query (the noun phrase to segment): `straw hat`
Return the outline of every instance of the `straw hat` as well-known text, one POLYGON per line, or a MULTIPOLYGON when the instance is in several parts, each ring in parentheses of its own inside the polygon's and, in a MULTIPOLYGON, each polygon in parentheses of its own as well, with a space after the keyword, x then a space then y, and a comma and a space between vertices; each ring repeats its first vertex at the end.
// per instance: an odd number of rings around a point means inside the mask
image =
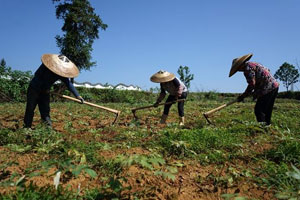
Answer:
POLYGON ((244 63, 247 62, 251 58, 253 54, 251 53, 246 55, 245 55, 238 58, 233 59, 232 65, 231 68, 229 75, 229 77, 230 77, 238 71, 240 66, 244 63))
POLYGON ((173 80, 175 77, 176 76, 172 73, 166 72, 168 71, 161 70, 159 71, 153 75, 152 75, 150 79, 152 82, 159 83, 167 82, 173 80))
POLYGON ((52 54, 43 54, 41 59, 43 64, 50 70, 56 74, 63 77, 72 78, 78 76, 79 72, 79 71, 75 64, 65 56, 64 55, 52 54))

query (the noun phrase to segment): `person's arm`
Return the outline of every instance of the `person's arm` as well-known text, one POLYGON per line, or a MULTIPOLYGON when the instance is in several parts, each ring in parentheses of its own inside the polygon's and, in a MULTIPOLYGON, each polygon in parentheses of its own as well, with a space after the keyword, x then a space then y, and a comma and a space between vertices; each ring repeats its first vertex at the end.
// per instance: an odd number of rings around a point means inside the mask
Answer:
POLYGON ((255 72, 251 71, 246 71, 245 70, 244 75, 247 81, 248 85, 246 89, 243 94, 238 97, 238 101, 244 101, 242 100, 252 94, 255 87, 255 72))
POLYGON ((64 82, 68 89, 75 97, 81 101, 82 104, 84 101, 84 99, 80 96, 78 92, 72 83, 68 78, 62 78, 61 81, 64 82))
POLYGON ((164 99, 166 95, 166 92, 163 88, 161 84, 161 91, 159 97, 157 99, 155 104, 154 105, 154 106, 158 106, 159 103, 164 99))

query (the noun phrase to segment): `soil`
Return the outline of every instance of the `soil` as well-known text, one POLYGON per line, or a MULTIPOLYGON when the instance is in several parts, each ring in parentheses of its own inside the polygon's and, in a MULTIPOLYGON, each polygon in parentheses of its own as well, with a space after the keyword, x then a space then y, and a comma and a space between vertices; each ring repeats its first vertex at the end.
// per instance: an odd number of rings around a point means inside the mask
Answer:
MULTIPOLYGON (((168 158, 168 163, 182 163, 182 167, 178 167, 178 172, 174 181, 159 176, 155 176, 153 172, 142 168, 137 165, 133 165, 125 169, 119 177, 126 177, 127 181, 122 182, 124 187, 131 186, 131 190, 124 190, 123 195, 131 197, 133 193, 139 194, 145 199, 165 199, 170 200, 177 199, 181 200, 196 199, 206 199, 210 200, 222 199, 221 194, 236 194, 240 196, 257 199, 274 199, 274 193, 266 188, 260 187, 252 180, 241 176, 231 184, 215 180, 230 176, 229 169, 231 167, 237 169, 243 168, 248 168, 254 176, 257 175, 255 169, 260 166, 245 155, 243 158, 238 158, 222 165, 205 165, 193 160, 177 160, 174 158, 168 158), (252 166, 249 168, 250 161, 252 166)), ((72 129, 81 130, 80 134, 72 134, 73 139, 91 142, 95 140, 94 134, 88 131, 92 129, 103 129, 101 132, 101 137, 97 138, 98 142, 115 143, 116 139, 122 133, 113 128, 111 130, 107 127, 113 120, 114 116, 109 115, 96 117, 84 116, 79 120, 70 115, 63 115, 59 109, 55 108, 51 110, 53 117, 53 129, 64 134, 69 134, 65 127, 66 125, 65 120, 72 122, 72 129)), ((36 153, 31 153, 21 154, 12 152, 8 148, 0 146, 0 166, 13 161, 16 164, 0 169, 0 181, 8 180, 10 175, 14 173, 22 174, 31 167, 47 159, 47 156, 42 157, 36 153)), ((74 177, 68 178, 68 174, 62 174, 62 185, 76 191, 80 188, 81 194, 85 189, 103 186, 107 183, 101 178, 106 176, 97 171, 99 176, 95 179, 91 179, 88 175, 81 174, 76 178, 74 177)), ((111 159, 121 154, 132 155, 150 155, 150 151, 141 147, 136 147, 127 149, 102 150, 96 153, 105 159, 111 159)), ((1 127, 16 130, 21 127, 22 121, 22 114, 17 115, 4 115, 0 116, 0 123, 1 127)), ((57 169, 52 167, 47 173, 39 176, 31 177, 26 177, 28 183, 32 181, 39 186, 52 186, 54 175, 57 169)), ((273 147, 271 143, 257 144, 254 136, 244 148, 253 153, 260 154, 273 147)), ((155 125, 155 129, 161 129, 167 126, 158 124, 159 117, 153 118, 145 117, 138 113, 141 116, 139 120, 139 126, 149 129, 154 132, 153 125, 155 125)), ((133 118, 130 116, 121 116, 115 125, 120 130, 128 128, 132 124, 133 118)), ((0 193, 7 193, 16 189, 13 187, 0 187, 0 193)), ((33 126, 35 126, 40 123, 36 113, 33 126)), ((176 116, 168 119, 171 122, 177 122, 176 116)), ((189 123, 186 128, 192 127, 193 123, 189 123)), ((150 136, 143 141, 152 140, 150 136)))

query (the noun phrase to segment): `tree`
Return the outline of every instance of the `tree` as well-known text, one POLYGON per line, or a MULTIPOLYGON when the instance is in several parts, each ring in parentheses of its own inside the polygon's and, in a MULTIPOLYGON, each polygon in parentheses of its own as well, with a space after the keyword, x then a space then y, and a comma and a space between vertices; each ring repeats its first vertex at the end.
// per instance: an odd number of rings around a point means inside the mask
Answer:
POLYGON ((194 79, 194 75, 189 73, 191 72, 190 71, 188 66, 180 66, 177 71, 178 75, 179 73, 180 79, 187 87, 188 88, 190 88, 190 81, 194 79))
POLYGON ((2 58, 0 62, 0 66, 3 67, 7 66, 6 65, 6 62, 4 58, 2 58))
POLYGON ((3 76, 4 76, 6 71, 9 69, 6 64, 6 62, 4 58, 2 58, 0 62, 0 79, 2 75, 3 76))
POLYGON ((94 8, 90 4, 88 0, 52 0, 53 3, 57 3, 56 8, 56 15, 57 19, 63 19, 64 23, 62 27, 62 31, 65 32, 62 36, 56 35, 56 41, 57 45, 60 49, 60 53, 65 55, 77 65, 80 70, 82 69, 89 70, 89 68, 96 65, 96 62, 91 61, 91 57, 92 45, 95 39, 99 39, 98 33, 99 33, 98 29, 106 30, 107 25, 103 23, 100 17, 94 13, 94 8), (63 1, 63 3, 59 2, 63 1))
POLYGON ((298 70, 292 65, 285 62, 280 67, 276 72, 274 76, 277 80, 278 79, 283 82, 284 85, 284 87, 285 85, 287 92, 290 85, 295 83, 298 82, 299 74, 298 70))

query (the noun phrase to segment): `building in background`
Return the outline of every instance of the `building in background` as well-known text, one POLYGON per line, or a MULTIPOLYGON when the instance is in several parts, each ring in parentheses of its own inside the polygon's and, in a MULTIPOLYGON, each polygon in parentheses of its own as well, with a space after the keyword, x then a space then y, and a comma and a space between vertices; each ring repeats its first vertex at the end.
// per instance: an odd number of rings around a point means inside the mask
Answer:
POLYGON ((76 82, 74 82, 74 86, 77 87, 93 88, 102 89, 109 89, 126 90, 130 90, 141 91, 141 88, 137 86, 130 85, 128 86, 124 84, 121 83, 116 85, 116 86, 111 85, 107 84, 103 85, 99 83, 94 84, 87 82, 80 83, 76 82))

